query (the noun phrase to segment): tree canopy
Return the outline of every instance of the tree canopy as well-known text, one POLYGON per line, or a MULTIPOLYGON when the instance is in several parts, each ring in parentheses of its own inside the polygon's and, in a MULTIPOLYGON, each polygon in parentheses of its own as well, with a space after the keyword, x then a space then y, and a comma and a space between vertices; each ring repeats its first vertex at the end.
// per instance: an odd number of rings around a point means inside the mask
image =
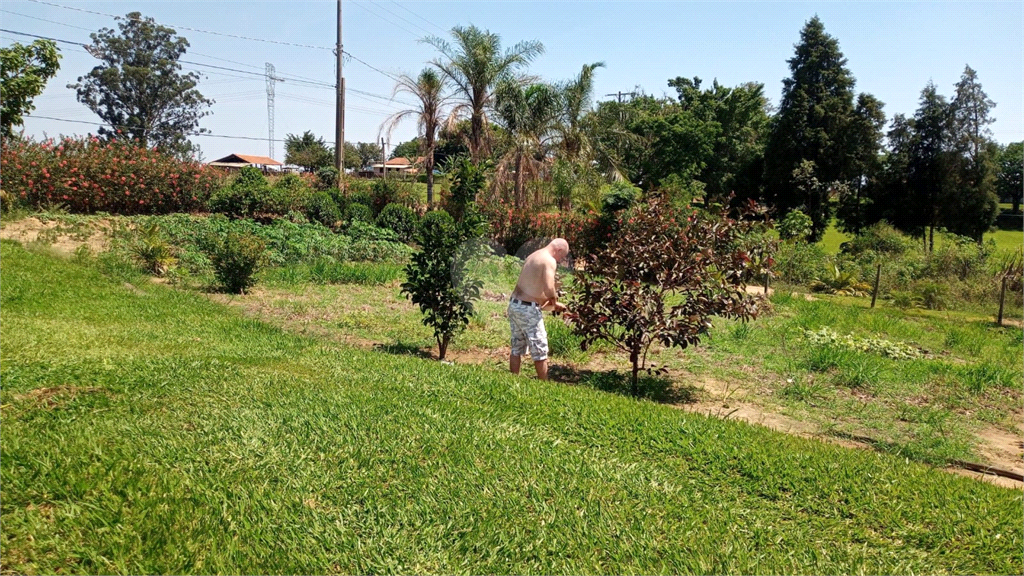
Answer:
POLYGON ((11 46, 0 48, 0 93, 2 97, 0 104, 0 135, 8 137, 13 136, 13 127, 23 125, 23 115, 35 109, 33 99, 42 93, 47 81, 57 73, 61 56, 54 41, 39 39, 28 45, 13 43, 11 46))
POLYGON ((193 145, 187 140, 190 134, 206 132, 198 127, 199 120, 210 113, 207 108, 214 103, 195 89, 201 76, 196 72, 182 73, 179 58, 187 52, 189 42, 172 28, 158 24, 153 18, 143 18, 139 12, 133 12, 117 18, 119 31, 105 28, 91 35, 92 44, 86 47, 87 51, 102 62, 68 88, 76 89, 78 100, 97 114, 108 125, 99 128, 99 133, 108 137, 136 139, 142 146, 156 146, 171 153, 187 155, 193 152, 193 145))

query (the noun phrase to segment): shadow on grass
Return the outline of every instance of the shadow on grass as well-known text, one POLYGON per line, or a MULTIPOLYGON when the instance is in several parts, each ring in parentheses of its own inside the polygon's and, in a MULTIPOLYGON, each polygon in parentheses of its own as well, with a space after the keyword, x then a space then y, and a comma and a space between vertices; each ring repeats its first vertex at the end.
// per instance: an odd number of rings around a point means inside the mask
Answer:
POLYGON ((549 376, 553 381, 591 387, 598 390, 633 397, 648 399, 656 402, 672 404, 690 404, 698 401, 699 389, 692 386, 676 383, 667 378, 647 375, 641 375, 638 381, 638 391, 634 395, 629 373, 621 373, 615 370, 609 371, 597 371, 553 365, 549 369, 549 376))
POLYGON ((436 359, 433 353, 423 350, 420 346, 410 343, 400 341, 390 344, 382 344, 378 343, 373 345, 373 350, 395 355, 400 355, 411 356, 423 359, 436 359))

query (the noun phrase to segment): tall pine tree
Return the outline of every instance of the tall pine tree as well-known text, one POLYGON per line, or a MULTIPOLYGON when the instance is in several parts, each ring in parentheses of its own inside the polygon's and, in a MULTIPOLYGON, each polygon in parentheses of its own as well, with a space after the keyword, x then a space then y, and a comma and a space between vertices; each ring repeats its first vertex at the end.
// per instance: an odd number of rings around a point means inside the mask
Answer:
POLYGON ((877 221, 870 206, 871 200, 871 189, 879 186, 882 164, 881 150, 886 119, 883 110, 884 104, 872 95, 863 93, 858 96, 853 118, 847 135, 849 139, 849 148, 852 152, 851 181, 841 196, 836 216, 839 225, 844 231, 856 234, 863 228, 877 221))
POLYGON ((804 25, 794 57, 788 61, 792 76, 784 80, 780 109, 774 120, 765 155, 766 171, 766 192, 769 202, 774 203, 780 215, 800 206, 811 216, 813 224, 812 237, 819 238, 828 225, 834 211, 829 199, 831 183, 850 181, 853 169, 851 141, 846 135, 854 116, 854 78, 846 66, 847 62, 836 39, 826 33, 820 19, 816 16, 804 25), (815 178, 824 185, 810 188, 796 186, 792 176, 804 160, 814 162, 815 178))
POLYGON ((938 93, 934 84, 930 82, 922 92, 920 104, 913 121, 913 136, 910 148, 907 177, 909 197, 908 207, 919 211, 919 221, 927 231, 927 247, 930 252, 934 246, 934 230, 945 223, 944 213, 951 204, 950 199, 955 188, 953 146, 951 135, 952 116, 950 106, 946 98, 938 93))
POLYGON ((971 237, 980 242, 984 234, 994 224, 998 210, 998 199, 996 185, 998 147, 992 141, 988 125, 995 121, 989 114, 995 104, 984 92, 974 70, 966 66, 960 81, 956 85, 955 95, 950 104, 951 158, 955 190, 943 212, 945 226, 952 232, 971 237))

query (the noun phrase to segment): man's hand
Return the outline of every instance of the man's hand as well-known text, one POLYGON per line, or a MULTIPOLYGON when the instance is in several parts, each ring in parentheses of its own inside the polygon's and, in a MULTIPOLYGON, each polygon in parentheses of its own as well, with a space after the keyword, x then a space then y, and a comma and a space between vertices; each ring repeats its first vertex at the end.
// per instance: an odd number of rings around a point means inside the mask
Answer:
POLYGON ((567 311, 567 307, 565 305, 556 302, 554 305, 552 312, 555 316, 559 314, 567 311))

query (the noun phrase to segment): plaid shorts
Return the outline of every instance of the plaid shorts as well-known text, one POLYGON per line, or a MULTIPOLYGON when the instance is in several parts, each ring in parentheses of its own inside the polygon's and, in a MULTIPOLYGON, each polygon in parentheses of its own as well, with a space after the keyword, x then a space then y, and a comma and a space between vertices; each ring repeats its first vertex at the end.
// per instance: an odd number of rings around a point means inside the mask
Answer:
POLYGON ((535 304, 526 304, 510 302, 507 311, 511 332, 510 348, 512 356, 522 356, 528 348, 534 362, 546 360, 548 356, 548 347, 547 336, 541 308, 535 304))

